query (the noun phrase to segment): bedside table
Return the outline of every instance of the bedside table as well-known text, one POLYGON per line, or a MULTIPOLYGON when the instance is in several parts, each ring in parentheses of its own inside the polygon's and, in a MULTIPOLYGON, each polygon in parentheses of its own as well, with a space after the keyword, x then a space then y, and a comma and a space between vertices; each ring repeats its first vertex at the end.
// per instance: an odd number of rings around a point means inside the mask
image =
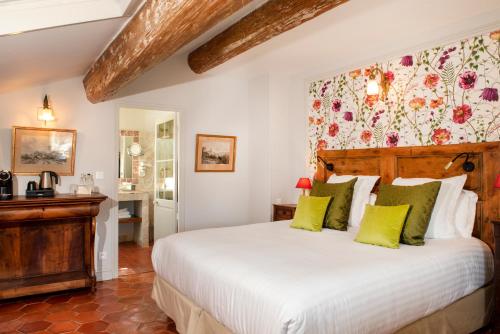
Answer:
POLYGON ((494 280, 495 288, 495 307, 493 317, 493 324, 494 330, 500 329, 500 291, 499 287, 500 283, 500 271, 497 264, 500 264, 500 218, 494 218, 490 221, 493 225, 494 229, 495 250, 494 254, 495 266, 494 280))
POLYGON ((273 204, 273 221, 288 220, 294 219, 293 218, 296 208, 296 204, 273 204))

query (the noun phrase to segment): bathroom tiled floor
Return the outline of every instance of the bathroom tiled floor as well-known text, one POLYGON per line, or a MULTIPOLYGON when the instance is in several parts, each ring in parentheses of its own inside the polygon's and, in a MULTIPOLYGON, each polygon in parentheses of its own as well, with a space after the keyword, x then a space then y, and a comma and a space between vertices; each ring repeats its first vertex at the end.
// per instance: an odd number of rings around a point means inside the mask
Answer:
POLYGON ((151 259, 152 246, 144 248, 139 246, 133 242, 124 242, 119 244, 119 276, 135 274, 148 272, 152 272, 153 270, 151 259))
POLYGON ((94 295, 88 290, 84 290, 23 298, 12 301, 0 302, 0 333, 36 333, 40 334, 53 333, 115 333, 119 334, 136 333, 155 333, 176 334, 175 325, 156 305, 150 297, 154 272, 124 276, 117 279, 98 283, 97 290, 94 295))

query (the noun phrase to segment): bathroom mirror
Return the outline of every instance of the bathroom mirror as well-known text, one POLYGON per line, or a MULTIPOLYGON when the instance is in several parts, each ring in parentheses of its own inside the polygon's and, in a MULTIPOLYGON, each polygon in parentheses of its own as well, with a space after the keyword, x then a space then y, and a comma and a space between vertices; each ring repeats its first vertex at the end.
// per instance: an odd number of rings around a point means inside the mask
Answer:
POLYGON ((130 136, 120 136, 120 153, 119 157, 120 161, 119 160, 120 171, 119 169, 120 175, 119 173, 121 179, 130 179, 134 178, 133 173, 133 167, 132 169, 133 163, 132 161, 133 157, 127 153, 130 146, 134 143, 134 137, 130 136))

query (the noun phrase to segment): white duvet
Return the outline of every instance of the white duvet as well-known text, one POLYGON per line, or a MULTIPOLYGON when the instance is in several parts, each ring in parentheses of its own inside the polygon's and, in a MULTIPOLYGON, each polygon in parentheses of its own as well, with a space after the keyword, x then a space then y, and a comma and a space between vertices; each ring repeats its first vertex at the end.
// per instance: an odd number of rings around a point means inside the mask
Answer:
POLYGON ((356 230, 344 232, 325 229, 320 233, 289 228, 290 221, 277 222, 185 232, 156 241, 152 256, 154 268, 157 274, 235 333, 343 333, 390 333, 440 309, 483 286, 491 280, 493 275, 493 259, 490 249, 481 241, 475 238, 467 239, 427 240, 424 247, 402 245, 396 250, 353 242, 356 230))

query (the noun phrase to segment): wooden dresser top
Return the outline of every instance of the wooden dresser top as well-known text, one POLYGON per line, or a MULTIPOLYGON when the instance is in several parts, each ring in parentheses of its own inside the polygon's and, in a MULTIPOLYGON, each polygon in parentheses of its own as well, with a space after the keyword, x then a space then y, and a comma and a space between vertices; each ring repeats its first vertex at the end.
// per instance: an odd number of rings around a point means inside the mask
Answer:
POLYGON ((10 200, 0 200, 0 209, 3 207, 22 206, 45 205, 63 204, 78 203, 100 203, 108 197, 99 193, 94 193, 90 195, 59 194, 57 194, 53 197, 28 198, 25 196, 15 196, 10 200))

